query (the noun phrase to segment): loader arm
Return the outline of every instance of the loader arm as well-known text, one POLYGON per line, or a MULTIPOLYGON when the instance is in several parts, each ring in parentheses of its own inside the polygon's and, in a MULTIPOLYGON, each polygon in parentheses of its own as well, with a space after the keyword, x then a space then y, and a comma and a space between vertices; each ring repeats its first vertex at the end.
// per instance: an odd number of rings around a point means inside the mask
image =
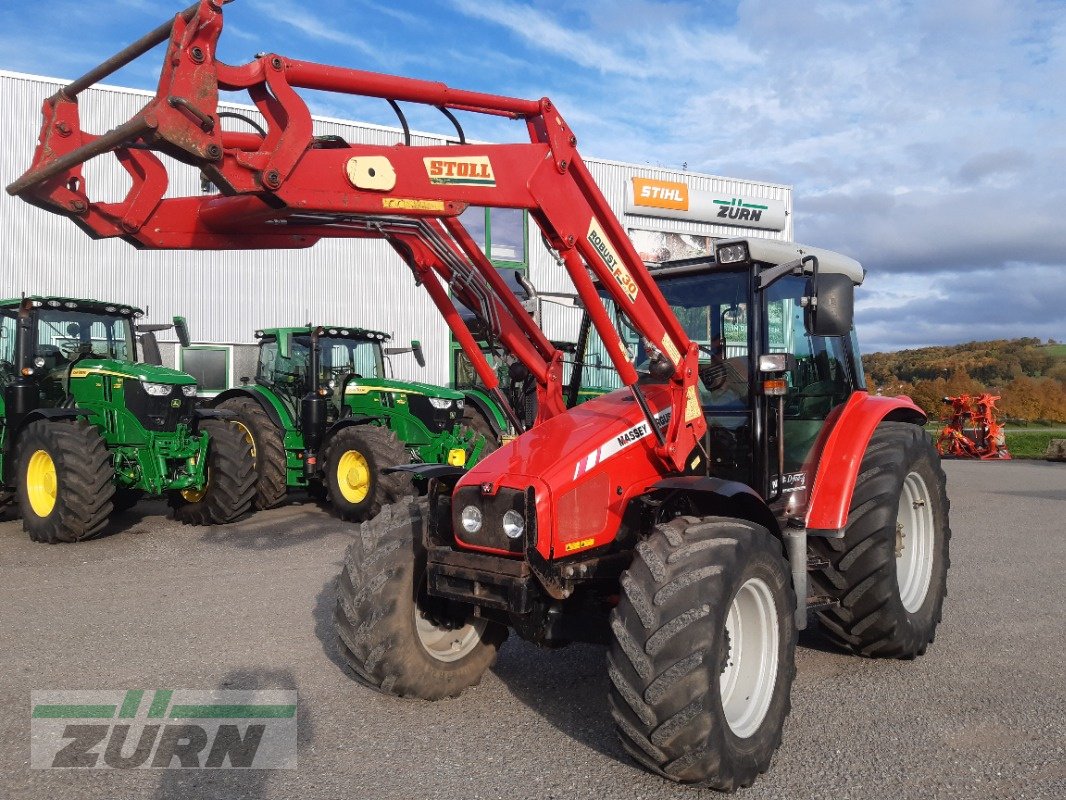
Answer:
POLYGON ((450 299, 448 291, 487 322, 491 331, 537 380, 538 424, 565 411, 562 395, 562 355, 516 299, 457 217, 470 205, 526 209, 560 257, 623 382, 629 387, 659 439, 654 451, 667 471, 681 470, 706 428, 696 389, 698 352, 654 283, 576 150, 577 139, 549 99, 527 100, 454 89, 443 84, 312 63, 265 53, 246 65, 230 66, 215 59, 224 2, 202 0, 45 101, 40 139, 30 168, 7 191, 49 211, 68 216, 93 238, 121 237, 140 249, 277 249, 310 247, 323 238, 379 238, 388 241, 423 284, 487 387, 499 395, 496 376, 450 299), (456 125, 460 143, 449 146, 368 146, 315 138, 311 114, 296 89, 308 89, 371 97, 436 106, 456 125), (140 112, 100 137, 81 130, 77 94, 160 43, 169 40, 156 95, 140 112), (669 386, 671 414, 665 432, 656 424, 625 346, 596 293, 598 280, 646 342, 655 378, 669 386), (502 116, 525 122, 528 143, 469 145, 451 110, 502 116), (81 168, 86 160, 113 152, 133 182, 127 196, 119 203, 93 202, 81 168), (219 91, 245 91, 266 120, 265 135, 223 131, 218 111, 219 91), (168 174, 160 153, 197 168, 221 191, 212 195, 167 198, 168 174))

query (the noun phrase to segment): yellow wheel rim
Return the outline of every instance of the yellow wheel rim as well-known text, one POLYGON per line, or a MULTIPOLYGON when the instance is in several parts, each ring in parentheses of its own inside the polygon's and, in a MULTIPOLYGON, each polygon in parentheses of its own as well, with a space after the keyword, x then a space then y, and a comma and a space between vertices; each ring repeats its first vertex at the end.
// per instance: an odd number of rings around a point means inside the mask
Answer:
POLYGON ((251 454, 254 463, 256 456, 256 448, 254 438, 250 430, 246 425, 239 421, 234 421, 234 425, 240 430, 251 449, 251 454))
POLYGON ((26 486, 28 498, 34 513, 40 517, 48 517, 55 507, 57 495, 57 472, 53 459, 47 451, 42 449, 34 452, 30 458, 26 476, 26 486))
POLYGON ((186 502, 193 503, 201 502, 206 494, 210 483, 210 470, 205 470, 205 481, 203 487, 199 489, 188 488, 180 491, 181 496, 186 502))
POLYGON ((363 502, 369 494, 371 487, 371 474, 367 459, 358 451, 350 450, 343 453, 338 461, 336 474, 339 491, 346 501, 355 504, 363 502))

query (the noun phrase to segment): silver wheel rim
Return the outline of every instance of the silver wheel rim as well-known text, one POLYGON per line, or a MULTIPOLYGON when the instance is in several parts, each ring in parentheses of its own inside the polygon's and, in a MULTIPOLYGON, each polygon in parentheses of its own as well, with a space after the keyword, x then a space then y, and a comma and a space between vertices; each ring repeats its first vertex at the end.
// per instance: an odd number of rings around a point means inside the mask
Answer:
POLYGON ((899 502, 896 529, 896 571, 898 588, 902 604, 908 613, 916 613, 922 606, 926 598, 931 580, 934 556, 934 525, 930 495, 923 479, 917 472, 911 472, 905 478, 899 502))
POLYGON ((458 628, 449 628, 438 624, 429 619, 415 606, 415 625, 418 638, 424 650, 435 660, 446 663, 457 661, 465 657, 479 645, 487 623, 485 619, 476 619, 458 628))
POLYGON ((767 714, 773 695, 778 670, 779 644, 778 614, 772 591, 766 582, 758 578, 751 578, 741 586, 731 603, 725 625, 729 649, 726 666, 720 677, 721 700, 727 722, 733 734, 740 738, 748 738, 756 732, 767 714))

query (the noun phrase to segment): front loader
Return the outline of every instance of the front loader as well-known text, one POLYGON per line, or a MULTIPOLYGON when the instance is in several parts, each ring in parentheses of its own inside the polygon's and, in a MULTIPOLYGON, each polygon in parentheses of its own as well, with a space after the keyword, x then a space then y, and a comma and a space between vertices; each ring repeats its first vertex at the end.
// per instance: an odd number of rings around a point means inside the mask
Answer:
MULTIPOLYGON (((222 413, 195 409, 196 384, 192 376, 170 368, 138 361, 137 344, 157 355, 154 331, 172 326, 137 324, 141 310, 121 304, 68 298, 32 296, 0 301, 0 376, 4 387, 0 403, 0 466, 5 502, 17 501, 24 528, 36 542, 75 542, 98 534, 113 512, 130 508, 143 496, 167 496, 177 519, 190 524, 228 523, 248 511, 252 500, 254 473, 249 446, 237 428, 227 422, 222 413)), ((174 320, 180 337, 188 342, 183 319, 174 320)))
POLYGON ((497 435, 477 404, 467 407, 465 394, 425 383, 386 378, 386 358, 411 351, 420 365, 426 365, 419 341, 408 347, 387 346, 390 338, 386 333, 353 327, 309 326, 289 328, 268 328, 257 331, 259 354, 255 377, 213 399, 212 406, 232 412, 253 443, 257 474, 256 505, 264 509, 280 504, 290 488, 304 488, 317 497, 328 497, 332 508, 345 519, 360 521, 371 518, 385 505, 416 492, 411 476, 403 472, 385 472, 386 468, 410 462, 472 465, 499 445, 497 435))
POLYGON ((72 219, 95 237, 120 236, 142 248, 236 249, 309 247, 324 238, 380 238, 392 245, 438 308, 486 389, 497 398, 519 436, 468 470, 447 465, 400 466, 428 481, 427 494, 386 507, 353 541, 337 584, 336 630, 347 662, 357 679, 390 694, 433 699, 455 696, 480 680, 509 631, 549 647, 579 640, 607 642, 612 716, 624 747, 641 765, 674 781, 728 790, 748 785, 769 766, 789 710, 797 630, 815 608, 835 640, 858 654, 911 658, 925 651, 939 619, 947 566, 948 525, 943 476, 915 405, 904 398, 872 398, 865 390, 852 337, 851 298, 863 269, 844 256, 786 243, 767 250, 751 239, 724 243, 714 260, 668 276, 690 286, 676 294, 648 272, 580 157, 576 137, 552 101, 503 97, 265 54, 240 67, 216 61, 223 5, 205 0, 45 102, 41 141, 30 170, 7 190, 72 219), (567 410, 563 392, 563 355, 530 316, 458 219, 468 205, 527 209, 566 271, 622 387, 567 410), (299 88, 437 106, 456 127, 456 143, 448 146, 360 145, 317 137, 299 88), (81 132, 75 95, 86 86, 165 40, 168 48, 157 94, 140 113, 98 138, 81 132), (451 301, 454 296, 535 383, 536 417, 527 426, 499 391, 499 380, 451 301), (96 203, 87 192, 81 163, 112 151, 131 175, 131 193, 120 203, 96 203), (454 111, 503 116, 523 122, 528 142, 468 144, 454 111), (218 117, 218 90, 247 92, 266 120, 265 135, 225 131, 218 117), (219 194, 165 197, 166 167, 156 153, 165 153, 206 173, 219 194))

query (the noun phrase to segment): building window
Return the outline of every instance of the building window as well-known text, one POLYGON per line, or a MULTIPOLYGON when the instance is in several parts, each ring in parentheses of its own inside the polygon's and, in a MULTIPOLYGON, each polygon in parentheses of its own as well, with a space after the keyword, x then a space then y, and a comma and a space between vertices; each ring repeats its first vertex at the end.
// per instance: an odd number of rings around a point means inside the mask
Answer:
POLYGON ((229 388, 230 356, 230 348, 215 346, 194 346, 187 348, 182 348, 180 352, 180 369, 194 377, 201 392, 220 392, 229 388))
POLYGON ((500 208, 490 208, 471 206, 462 214, 460 219, 467 231, 496 266, 518 266, 525 269, 527 263, 526 243, 527 239, 527 214, 523 209, 500 208))

